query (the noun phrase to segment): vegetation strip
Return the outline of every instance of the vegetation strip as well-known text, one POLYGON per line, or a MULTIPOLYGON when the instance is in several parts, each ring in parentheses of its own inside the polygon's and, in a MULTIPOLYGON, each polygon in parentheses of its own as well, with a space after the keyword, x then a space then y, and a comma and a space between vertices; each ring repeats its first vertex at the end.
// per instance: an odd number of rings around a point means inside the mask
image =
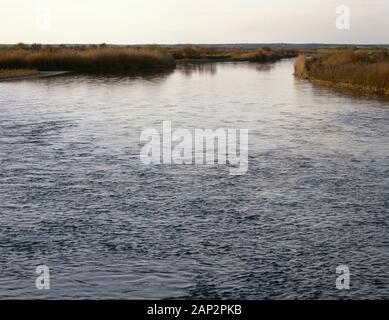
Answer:
POLYGON ((156 45, 137 47, 111 47, 104 44, 98 46, 94 45, 83 45, 74 47, 42 45, 29 45, 19 44, 15 46, 0 49, 0 67, 4 74, 2 78, 16 78, 33 75, 40 71, 53 71, 64 70, 82 73, 119 74, 128 74, 163 71, 173 69, 177 62, 247 61, 254 62, 273 62, 285 58, 296 56, 297 51, 288 49, 275 49, 265 48, 259 49, 209 48, 189 46, 166 49, 156 45))
POLYGON ((89 47, 71 48, 47 46, 31 46, 25 47, 17 46, 12 48, 0 50, 0 68, 5 69, 36 69, 42 71, 53 71, 64 70, 76 72, 91 73, 134 73, 143 71, 172 69, 175 65, 173 58, 168 53, 163 50, 159 50, 140 48, 127 48, 89 47))
POLYGON ((385 49, 323 49, 310 54, 300 54, 296 60, 295 67, 295 74, 300 77, 308 79, 316 83, 326 85, 382 95, 389 95, 389 50, 385 49))

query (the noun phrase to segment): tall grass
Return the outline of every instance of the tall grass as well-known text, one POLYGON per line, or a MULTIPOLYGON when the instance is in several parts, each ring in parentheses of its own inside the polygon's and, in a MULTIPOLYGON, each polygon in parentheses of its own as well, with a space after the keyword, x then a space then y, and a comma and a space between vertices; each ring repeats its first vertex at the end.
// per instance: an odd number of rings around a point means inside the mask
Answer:
POLYGON ((279 60, 285 58, 294 57, 298 54, 295 50, 277 49, 266 48, 246 50, 248 49, 226 48, 198 47, 189 45, 184 47, 171 49, 169 51, 176 60, 218 60, 239 61, 262 62, 270 62, 279 60))
POLYGON ((280 49, 261 48, 247 53, 242 54, 238 59, 247 60, 251 62, 272 62, 287 58, 295 57, 297 54, 296 50, 280 49))
POLYGON ((169 49, 170 54, 172 55, 174 59, 179 60, 196 60, 201 59, 218 60, 222 60, 231 59, 232 53, 229 49, 229 51, 222 49, 203 47, 199 47, 188 45, 181 48, 177 48, 169 49))
POLYGON ((156 45, 141 47, 113 47, 105 44, 97 45, 81 46, 74 48, 69 48, 64 45, 58 46, 49 46, 37 44, 32 45, 18 44, 18 45, 0 50, 0 69, 36 69, 42 71, 69 71, 95 73, 134 73, 175 68, 175 60, 245 61, 258 62, 270 62, 297 55, 294 50, 274 49, 266 48, 249 50, 229 48, 218 48, 187 46, 180 48, 163 49, 156 45))
POLYGON ((110 48, 102 46, 98 47, 74 49, 75 48, 66 48, 42 47, 19 47, 13 48, 0 52, 0 68, 5 69, 37 69, 43 71, 69 71, 99 73, 128 73, 174 68, 174 59, 165 51, 153 48, 110 48))
POLYGON ((307 78, 308 76, 307 71, 307 67, 306 63, 307 57, 303 54, 301 54, 296 58, 294 66, 295 71, 295 75, 300 77, 307 78))
POLYGON ((319 50, 311 56, 301 55, 296 59, 295 68, 296 75, 314 80, 320 80, 338 86, 349 87, 380 94, 389 94, 389 51, 384 49, 375 50, 369 49, 344 49, 342 50, 319 50))

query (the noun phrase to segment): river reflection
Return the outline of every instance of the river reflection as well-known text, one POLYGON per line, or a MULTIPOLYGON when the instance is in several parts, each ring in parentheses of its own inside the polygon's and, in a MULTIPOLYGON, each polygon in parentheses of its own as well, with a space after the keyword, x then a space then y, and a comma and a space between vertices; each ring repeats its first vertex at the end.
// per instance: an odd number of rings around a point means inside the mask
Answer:
POLYGON ((259 63, 225 62, 221 63, 215 62, 199 63, 194 62, 190 63, 179 63, 177 68, 182 74, 187 76, 191 76, 196 73, 206 75, 217 75, 218 67, 222 67, 223 65, 227 65, 231 68, 237 68, 241 69, 244 68, 248 68, 252 70, 256 70, 260 72, 265 72, 269 71, 274 67, 274 63, 259 63))

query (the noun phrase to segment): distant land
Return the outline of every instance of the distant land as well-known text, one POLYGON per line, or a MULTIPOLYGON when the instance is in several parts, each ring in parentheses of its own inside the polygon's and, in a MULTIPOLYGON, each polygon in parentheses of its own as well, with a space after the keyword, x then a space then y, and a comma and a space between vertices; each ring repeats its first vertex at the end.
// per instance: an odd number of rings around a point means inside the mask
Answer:
MULTIPOLYGON (((203 44, 189 43, 185 44, 184 43, 180 44, 156 44, 165 48, 179 48, 184 47, 189 45, 201 47, 222 48, 252 49, 267 47, 271 48, 292 49, 309 49, 332 48, 357 47, 360 48, 389 48, 389 44, 336 44, 314 43, 236 43, 214 44, 203 44)), ((108 44, 108 46, 113 47, 129 47, 146 46, 151 44, 130 44, 126 45, 122 44, 108 44)), ((89 46, 97 44, 49 44, 52 46, 64 46, 72 48, 86 45, 89 46)), ((10 47, 16 44, 0 44, 0 47, 10 47)))
MULTIPOLYGON (((249 43, 235 43, 227 44, 192 44, 195 46, 205 47, 226 48, 254 49, 268 47, 273 49, 277 48, 282 49, 309 49, 332 48, 354 47, 365 48, 374 48, 378 47, 385 48, 389 48, 389 44, 332 44, 310 43, 249 43)), ((174 45, 160 45, 163 47, 183 47, 189 44, 176 44, 174 45)))

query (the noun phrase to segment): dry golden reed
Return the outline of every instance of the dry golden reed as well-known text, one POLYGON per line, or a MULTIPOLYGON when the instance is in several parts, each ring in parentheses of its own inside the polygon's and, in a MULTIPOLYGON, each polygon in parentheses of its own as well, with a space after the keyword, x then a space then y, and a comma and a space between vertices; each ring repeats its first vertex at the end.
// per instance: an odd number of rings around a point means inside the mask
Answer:
POLYGON ((327 49, 325 50, 319 50, 315 53, 311 55, 301 55, 296 59, 295 68, 295 75, 319 81, 327 82, 336 86, 354 88, 380 94, 389 94, 389 51, 385 49, 353 49, 331 50, 327 49))
POLYGON ((298 54, 295 50, 283 49, 273 49, 269 48, 253 49, 225 48, 204 47, 187 45, 181 48, 170 49, 169 51, 176 60, 215 60, 238 61, 263 62, 270 62, 279 60, 285 58, 294 57, 298 54))
POLYGON ((103 47, 74 49, 76 48, 57 48, 51 47, 25 48, 16 47, 11 49, 0 51, 0 69, 37 69, 43 71, 69 71, 84 72, 107 73, 124 73, 173 68, 175 64, 173 59, 167 52, 160 50, 144 48, 111 48, 103 47))

